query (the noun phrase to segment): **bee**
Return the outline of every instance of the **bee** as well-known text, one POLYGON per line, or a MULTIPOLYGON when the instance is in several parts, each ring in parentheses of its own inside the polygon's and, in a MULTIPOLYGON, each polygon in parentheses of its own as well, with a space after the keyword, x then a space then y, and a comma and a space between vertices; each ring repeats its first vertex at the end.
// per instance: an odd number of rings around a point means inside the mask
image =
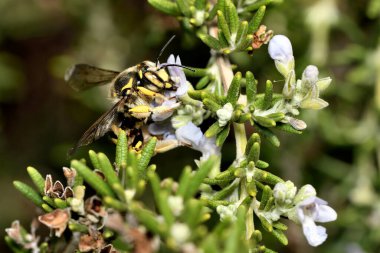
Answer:
POLYGON ((167 67, 174 66, 185 68, 185 66, 174 64, 167 64, 159 65, 158 60, 164 50, 174 37, 173 36, 162 49, 157 59, 156 63, 151 61, 144 61, 121 72, 107 70, 84 64, 77 64, 68 69, 65 75, 65 80, 75 91, 82 91, 97 86, 111 84, 110 95, 115 100, 115 104, 88 128, 73 148, 68 153, 73 154, 78 148, 89 144, 103 136, 108 132, 111 131, 113 126, 128 130, 129 143, 133 146, 141 146, 144 140, 142 133, 141 126, 145 124, 150 120, 152 113, 165 113, 169 110, 174 110, 174 108, 166 108, 160 105, 169 98, 164 95, 165 91, 176 91, 175 82, 171 77, 167 67))

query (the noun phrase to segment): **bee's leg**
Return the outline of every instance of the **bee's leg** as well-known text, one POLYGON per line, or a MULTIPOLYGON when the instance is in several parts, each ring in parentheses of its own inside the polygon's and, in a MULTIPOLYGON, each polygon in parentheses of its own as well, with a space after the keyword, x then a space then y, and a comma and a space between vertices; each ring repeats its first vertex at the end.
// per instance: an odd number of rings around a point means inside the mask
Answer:
POLYGON ((139 129, 134 129, 133 132, 134 138, 132 143, 131 144, 132 148, 137 151, 140 151, 143 145, 143 142, 144 140, 142 131, 139 127, 139 129))
POLYGON ((163 95, 154 91, 153 91, 150 89, 140 86, 136 88, 138 89, 138 90, 141 95, 147 96, 153 98, 158 98, 162 100, 166 100, 167 98, 163 95))
POLYGON ((141 106, 136 106, 132 108, 131 108, 127 111, 131 114, 130 115, 138 119, 144 119, 148 118, 151 114, 151 108, 147 105, 139 105, 141 106))

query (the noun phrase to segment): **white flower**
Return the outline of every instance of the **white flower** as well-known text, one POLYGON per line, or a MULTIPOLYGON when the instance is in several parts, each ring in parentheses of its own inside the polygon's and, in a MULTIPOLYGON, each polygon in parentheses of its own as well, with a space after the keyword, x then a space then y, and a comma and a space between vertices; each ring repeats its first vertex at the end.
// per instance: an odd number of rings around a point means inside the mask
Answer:
POLYGON ((294 203, 298 203, 297 204, 306 199, 310 197, 315 197, 316 195, 316 191, 314 187, 312 185, 308 184, 303 186, 302 186, 295 197, 294 202, 294 203))
POLYGON ((313 65, 308 65, 305 69, 302 76, 302 81, 303 81, 311 85, 315 85, 318 80, 319 71, 317 67, 313 65))
POLYGON ((217 206, 216 210, 220 217, 220 220, 223 221, 227 220, 234 221, 237 219, 236 214, 238 207, 238 205, 236 204, 232 204, 227 206, 221 205, 217 206))
MULTIPOLYGON (((184 73, 182 68, 177 66, 167 66, 170 75, 175 82, 177 89, 175 93, 176 96, 179 97, 187 93, 188 88, 187 83, 186 77, 184 73)), ((166 64, 162 64, 161 66, 163 66, 173 64, 180 65, 181 67, 181 61, 178 55, 176 59, 175 59, 174 55, 170 55, 168 59, 166 64)))
POLYGON ((293 182, 289 181, 277 183, 274 188, 273 190, 273 194, 276 202, 276 204, 283 206, 281 205, 288 205, 292 204, 295 196, 296 195, 297 187, 294 186, 293 182))
POLYGON ((175 216, 179 216, 184 208, 183 198, 179 196, 169 196, 168 199, 168 203, 171 210, 175 216))
POLYGON ((292 46, 290 41, 286 36, 282 35, 276 35, 270 40, 268 48, 268 51, 270 55, 273 60, 278 61, 286 65, 290 61, 294 60, 292 46))
POLYGON ((233 107, 231 103, 226 103, 221 109, 217 110, 216 115, 217 113, 218 119, 218 123, 220 127, 222 127, 226 125, 228 123, 232 116, 233 112, 233 107))
POLYGON ((201 160, 206 159, 211 155, 220 155, 220 149, 216 146, 214 138, 209 138, 205 137, 200 128, 196 126, 191 122, 190 122, 185 125, 177 129, 175 133, 177 140, 183 145, 187 145, 198 151, 202 152, 201 160))
POLYGON ((327 239, 327 235, 326 230, 323 226, 317 226, 314 222, 326 222, 333 221, 337 219, 337 214, 334 209, 328 206, 326 201, 314 196, 312 196, 305 199, 299 203, 296 207, 296 212, 298 220, 302 225, 303 232, 307 240, 310 245, 315 247, 323 243, 327 239))
POLYGON ((182 244, 187 241, 190 236, 191 236, 191 232, 189 228, 186 224, 180 223, 174 223, 171 228, 170 233, 173 238, 178 245, 182 244))
MULTIPOLYGON (((286 79, 293 70, 294 72, 294 61, 292 45, 287 37, 283 35, 276 35, 271 39, 269 43, 268 50, 270 56, 274 61, 277 69, 286 79)), ((291 78, 292 83, 294 78, 291 78)))

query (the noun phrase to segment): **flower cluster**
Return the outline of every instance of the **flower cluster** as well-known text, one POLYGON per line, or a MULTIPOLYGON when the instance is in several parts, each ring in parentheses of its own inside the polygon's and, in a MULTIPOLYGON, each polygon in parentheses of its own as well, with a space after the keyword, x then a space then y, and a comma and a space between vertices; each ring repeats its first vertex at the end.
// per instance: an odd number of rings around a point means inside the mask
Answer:
MULTIPOLYGON (((69 168, 63 168, 68 183, 66 187, 58 181, 53 183, 51 176, 44 178, 34 168, 28 168, 28 172, 37 190, 21 182, 14 182, 15 187, 44 211, 38 218, 39 222, 51 229, 52 234, 73 250, 103 252, 167 252, 275 252, 264 245, 262 232, 257 227, 268 232, 284 245, 288 245, 287 228, 281 218, 285 217, 301 225, 306 239, 311 246, 318 246, 327 239, 326 229, 315 223, 334 221, 338 215, 326 202, 316 196, 316 190, 310 185, 304 185, 299 191, 291 181, 285 181, 271 172, 268 163, 260 157, 262 142, 268 142, 279 148, 280 142, 274 130, 281 130, 293 133, 300 133, 308 127, 305 122, 297 118, 301 109, 322 109, 329 104, 320 97, 320 92, 329 86, 331 78, 319 78, 318 67, 311 65, 306 67, 300 79, 296 79, 294 55, 290 40, 284 35, 273 36, 273 31, 260 24, 266 9, 263 1, 242 1, 222 0, 208 2, 201 0, 148 0, 151 4, 161 11, 177 17, 184 28, 211 48, 210 60, 204 68, 191 68, 183 66, 179 56, 170 55, 167 62, 155 65, 153 70, 171 80, 168 86, 173 88, 157 89, 153 94, 147 89, 148 104, 142 106, 131 104, 127 116, 136 118, 136 129, 120 126, 114 126, 116 149, 114 163, 103 153, 88 152, 91 165, 84 160, 73 160, 69 168), (258 89, 259 83, 251 71, 243 73, 233 70, 228 55, 233 52, 244 52, 251 53, 268 43, 269 54, 285 81, 281 93, 276 93, 271 80, 265 82, 263 92, 258 89), (202 153, 193 170, 189 165, 184 168, 179 179, 168 178, 161 180, 155 164, 149 164, 153 155, 170 150, 179 146, 186 146, 202 153), (235 158, 229 164, 221 158, 223 145, 232 134, 236 143, 235 158), (130 145, 135 141, 128 133, 133 130, 141 131, 143 139, 138 145, 130 145), (187 80, 187 74, 200 79, 193 85, 187 80), (153 195, 152 203, 146 204, 146 193, 153 195), (220 218, 219 222, 206 222, 213 217, 220 218), (138 117, 138 113, 144 114, 144 120, 138 117), (145 191, 148 185, 152 191, 145 191)), ((33 228, 31 234, 22 232, 18 223, 14 223, 8 230, 7 243, 15 250, 31 249, 36 253, 48 246, 48 242, 40 244, 33 228)))

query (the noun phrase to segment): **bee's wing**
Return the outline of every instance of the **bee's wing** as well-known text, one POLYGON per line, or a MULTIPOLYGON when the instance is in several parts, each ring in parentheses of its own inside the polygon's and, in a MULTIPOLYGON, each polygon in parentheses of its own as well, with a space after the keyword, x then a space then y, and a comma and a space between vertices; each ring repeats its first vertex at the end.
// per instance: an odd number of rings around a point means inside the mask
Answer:
POLYGON ((107 70, 99 68, 85 64, 76 64, 70 68, 66 71, 64 79, 74 90, 79 91, 94 87, 95 86, 104 85, 112 81, 120 72, 115 71, 107 70))
POLYGON ((108 111, 101 116, 96 122, 91 125, 89 129, 87 129, 75 146, 69 151, 69 156, 70 156, 75 153, 75 152, 79 147, 87 145, 98 139, 103 136, 108 132, 111 130, 111 126, 118 121, 118 112, 120 107, 125 105, 124 104, 125 100, 124 98, 119 101, 108 111))

